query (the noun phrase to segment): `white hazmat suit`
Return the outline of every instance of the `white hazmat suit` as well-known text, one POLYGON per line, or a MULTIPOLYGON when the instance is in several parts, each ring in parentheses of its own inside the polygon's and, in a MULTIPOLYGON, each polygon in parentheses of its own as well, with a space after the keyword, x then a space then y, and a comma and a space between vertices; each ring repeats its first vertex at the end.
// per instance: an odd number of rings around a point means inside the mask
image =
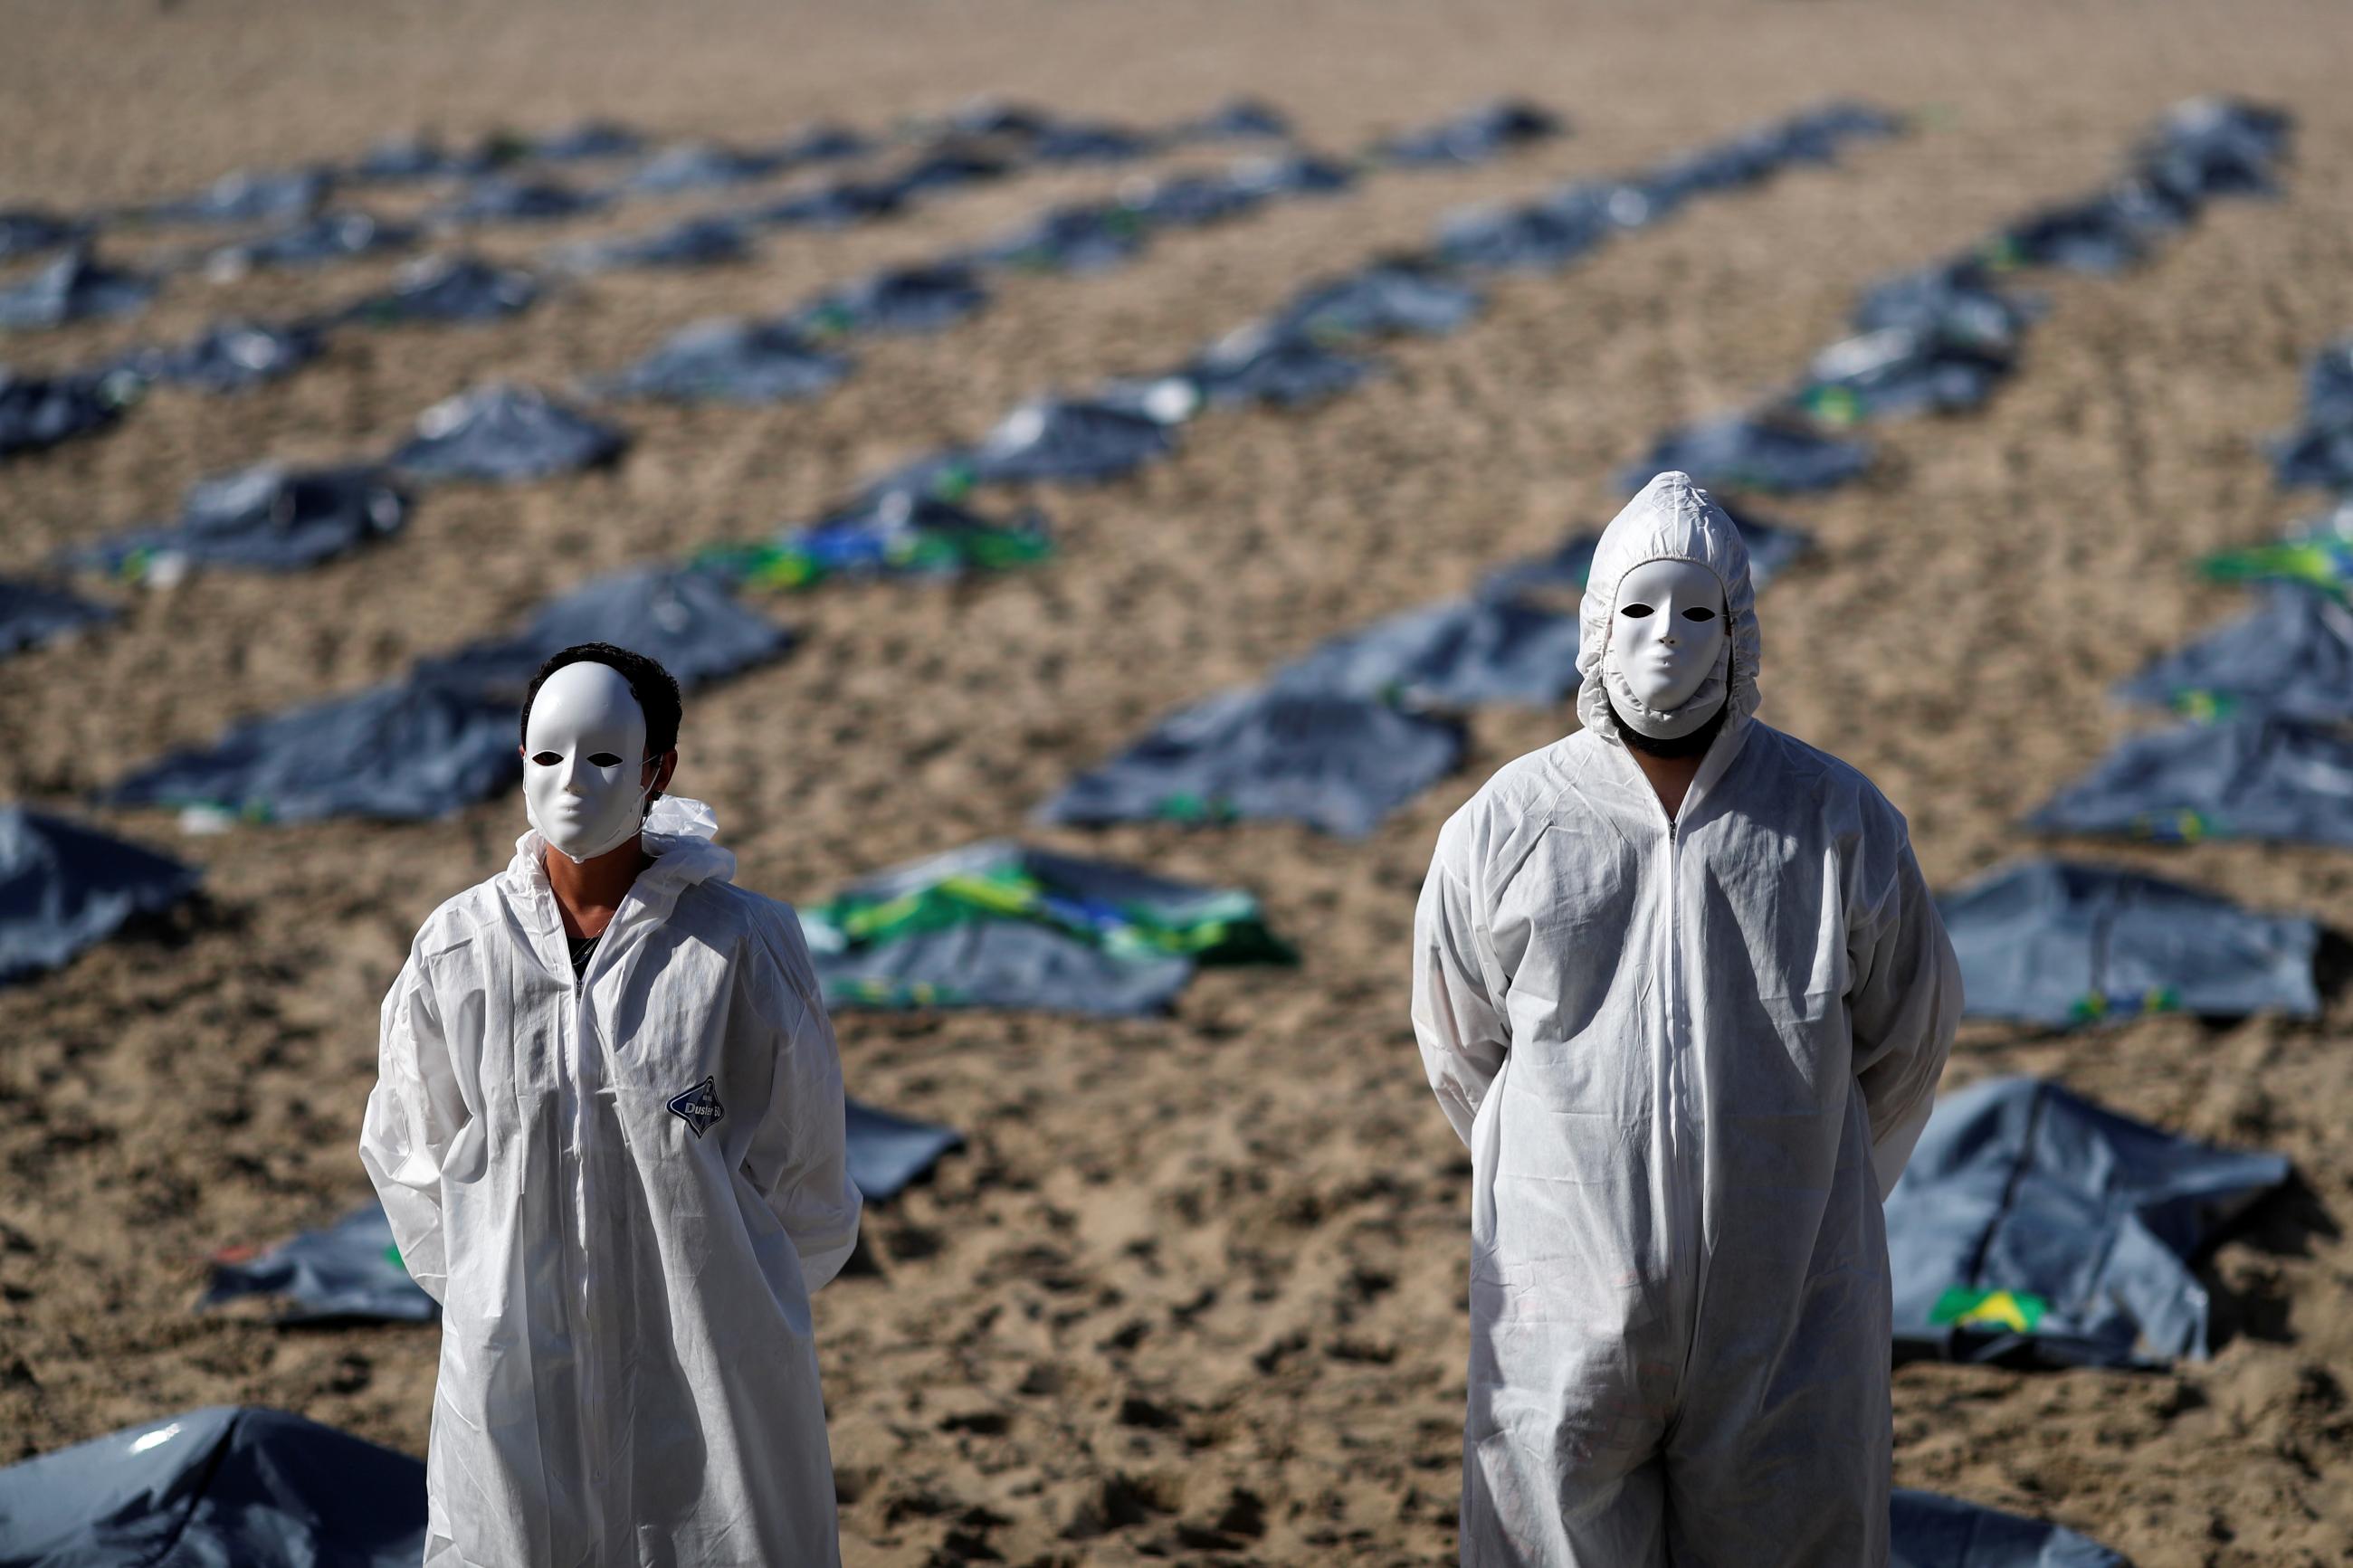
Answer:
POLYGON ((1754 720, 1760 649, 1746 550, 1731 521, 1682 473, 1656 478, 1602 534, 1582 605, 1581 731, 1506 766, 1444 826, 1417 915, 1413 1019, 1430 1082, 1472 1157, 1472 1342, 1461 1531, 1464 1563, 1560 1568, 1880 1568, 1889 1553, 1891 1290, 1880 1208, 1927 1119, 1962 1001, 1957 963, 1894 808, 1854 769, 1754 720), (1600 677, 1621 577, 1658 559, 1702 563, 1721 580, 1731 649, 1725 721, 1673 821, 1618 734, 1600 677))
POLYGON ((576 984, 538 831, 524 834, 506 871, 444 903, 426 922, 382 1010, 380 1079, 367 1105, 361 1148, 408 1270, 445 1308, 428 1459, 428 1568, 753 1568, 838 1563, 835 1497, 808 1301, 853 1250, 861 1200, 846 1170, 843 1092, 835 1045, 797 920, 788 908, 732 885, 734 856, 709 841, 712 823, 697 803, 661 799, 641 840, 650 855, 576 984))

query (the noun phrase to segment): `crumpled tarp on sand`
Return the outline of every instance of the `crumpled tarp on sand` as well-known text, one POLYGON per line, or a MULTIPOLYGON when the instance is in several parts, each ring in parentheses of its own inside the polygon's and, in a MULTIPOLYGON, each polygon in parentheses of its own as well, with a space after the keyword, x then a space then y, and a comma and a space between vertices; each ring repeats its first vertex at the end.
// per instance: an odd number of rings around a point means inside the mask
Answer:
POLYGON ((1870 110, 1834 104, 1745 131, 1620 178, 1576 181, 1525 203, 1463 209, 1442 218, 1436 244, 1440 256, 1458 266, 1491 270, 1555 271, 1583 257, 1619 231, 1656 225, 1696 195, 1757 185, 1794 163, 1831 163, 1844 139, 1893 133, 1901 126, 1870 110))
POLYGON ((705 216, 686 218, 650 233, 586 242, 559 247, 551 257, 557 264, 577 271, 593 271, 624 268, 691 268, 722 265, 745 260, 754 253, 746 224, 735 218, 705 216))
POLYGON ((2044 832, 2117 835, 2160 841, 2190 842, 2211 838, 2252 838, 2353 847, 2353 740, 2340 730, 2256 714, 2207 724, 2193 723, 2126 738, 2081 780, 2063 790, 2027 820, 2027 826, 2044 832))
POLYGON ((2274 443, 2273 450, 2276 480, 2282 488, 2319 487, 2341 492, 2353 491, 2353 421, 2333 426, 2310 424, 2274 443))
POLYGON ((1479 207, 1450 215, 1442 221, 1436 241, 1438 250, 1451 265, 1490 271, 1555 271, 1598 247, 1609 236, 1609 225, 1589 214, 1566 211, 1542 201, 1517 205, 1479 207))
POLYGON ((63 966, 83 951, 109 937, 135 916, 162 913, 193 893, 201 879, 197 870, 152 850, 79 825, 20 807, 0 808, 0 984, 63 966))
POLYGON ((382 470, 364 467, 300 470, 265 464, 196 481, 186 493, 178 520, 165 526, 130 531, 73 555, 74 563, 154 584, 174 580, 192 566, 285 572, 304 570, 398 531, 406 520, 409 500, 382 470))
POLYGON ((1328 156, 1304 153, 1246 159, 1234 165, 1230 177, 1240 186, 1271 195, 1327 195, 1349 188, 1357 177, 1356 166, 1328 156))
POLYGON ((69 246, 84 237, 88 230, 81 222, 52 213, 28 208, 0 209, 0 262, 69 246))
POLYGON ((761 588, 800 588, 839 576, 908 575, 949 578, 973 571, 1003 570, 1040 561, 1051 551, 1043 518, 1032 510, 1002 523, 934 496, 887 490, 859 500, 808 527, 787 531, 768 543, 713 551, 698 561, 761 588))
MULTIPOLYGON (((422 1556, 428 1519, 423 1462, 300 1416, 266 1408, 213 1406, 132 1426, 97 1439, 0 1468, 0 1568, 157 1568, 157 1564, 235 1564, 237 1568, 413 1568, 422 1556)), ((1933 1494, 1900 1489, 1892 1494, 1893 1568, 2128 1568, 2123 1559, 2071 1531, 1933 1494)), ((943 1131, 892 1120, 880 1131, 913 1126, 920 1142, 943 1131)), ((850 1103, 853 1141, 862 1107, 850 1103)), ((854 1142, 851 1174, 860 1176, 854 1142)))
POLYGON ((1350 273, 1306 286, 1276 317, 1278 322, 1317 341, 1382 337, 1402 333, 1444 335, 1467 324, 1484 305, 1481 291, 1425 258, 1391 258, 1368 264, 1350 273))
POLYGON ((389 289, 357 301, 341 312, 341 319, 377 325, 411 321, 454 323, 482 322, 508 318, 531 307, 540 296, 541 285, 529 272, 500 267, 478 258, 460 254, 426 257, 401 268, 389 289))
POLYGON ((621 123, 607 119, 590 118, 578 122, 569 128, 525 142, 522 148, 530 156, 552 162, 577 162, 633 156, 644 151, 647 140, 641 133, 621 123))
POLYGON ((2045 1366, 2146 1366, 2207 1355, 2209 1300, 2188 1264, 2254 1200, 2290 1179, 2289 1163, 2280 1156, 2214 1149, 2122 1117, 2044 1080, 2001 1077, 1940 1099, 1905 1174, 1884 1205, 1898 1350, 1962 1362, 2045 1366))
POLYGON ((1504 100, 1477 107, 1440 124, 1389 139, 1377 146, 1376 154, 1394 163, 1419 165, 1468 164, 1487 162, 1522 145, 1566 134, 1567 125, 1558 116, 1541 107, 1522 100, 1504 100))
POLYGON ((1175 449, 1175 437, 1164 425, 1147 417, 1080 399, 1044 398, 1017 408, 965 457, 974 483, 1101 480, 1119 477, 1175 449))
POLYGON ((414 1568, 423 1557, 427 1523, 424 1464, 414 1458, 283 1411, 214 1405, 153 1421, 0 1469, 0 1568, 155 1568, 159 1565, 234 1564, 237 1568, 414 1568))
POLYGON ((2124 184, 2084 197, 2039 209, 2010 225, 1987 244, 1987 258, 1999 268, 2045 268, 2105 275, 2122 273, 2145 260, 2161 239, 2187 226, 2190 211, 2151 188, 2124 184))
POLYGON ((1049 125, 1031 142, 1030 155, 1042 163, 1115 163, 1131 161, 1149 155, 1158 144, 1151 134, 1110 123, 1062 121, 1049 125))
POLYGON ((1176 375, 1191 385, 1200 404, 1222 407, 1261 402, 1282 407, 1300 407, 1350 391, 1379 368, 1377 361, 1337 353, 1303 332, 1278 322, 1255 324, 1230 332, 1191 359, 1176 375))
POLYGON ((522 631, 423 661, 404 679, 236 724, 210 745, 173 753, 134 771, 107 793, 116 805, 201 808, 251 821, 297 822, 346 816, 409 820, 440 817, 488 797, 520 777, 517 713, 530 679, 544 658, 573 643, 605 639, 654 657, 689 689, 785 653, 790 634, 734 602, 725 584, 706 572, 632 571, 596 581, 543 606, 522 631))
POLYGON ((472 690, 438 682, 402 679, 236 724, 207 746, 173 752, 132 773, 105 794, 111 805, 198 808, 255 822, 302 822, 346 816, 400 820, 439 817, 491 795, 521 774, 515 709, 472 690))
POLYGON ((1178 710, 1113 758, 1082 773, 1039 810, 1042 821, 1082 825, 1145 820, 1205 823, 1259 818, 1293 819, 1339 837, 1358 837, 1458 765, 1464 742, 1459 726, 1441 717, 1409 713, 1377 700, 1340 695, 1292 692, 1270 686, 1229 690, 1178 710))
POLYGON ((416 228, 386 221, 364 211, 322 212, 292 226, 216 249, 206 259, 205 271, 216 278, 231 279, 257 269, 313 267, 407 247, 418 239, 416 228))
POLYGON ((1007 483, 1097 482, 1118 478, 1176 449, 1176 434, 1164 419, 1110 399, 1049 396, 1020 405, 973 447, 934 451, 910 460, 870 483, 863 492, 869 499, 899 491, 959 500, 977 485, 1007 483))
POLYGON ((2003 1512, 1949 1497, 1898 1488, 1892 1492, 1891 1568, 2130 1568, 2126 1559, 2105 1546, 2064 1527, 2003 1512))
POLYGON ((1892 326, 1845 339, 1818 353, 1790 400, 1823 424, 1839 428, 1868 420, 1912 415, 1957 413, 1980 406, 2010 371, 2012 362, 2007 352, 1953 342, 1932 332, 1892 326))
POLYGON ((235 320, 218 321, 185 343, 170 347, 137 349, 119 359, 111 368, 143 381, 163 381, 216 393, 236 392, 287 375, 315 359, 324 351, 320 331, 304 325, 276 326, 235 320))
POLYGON ((769 178, 784 171, 788 160, 781 152, 738 149, 705 142, 677 145, 654 156, 628 177, 627 185, 638 191, 668 194, 720 188, 769 178))
POLYGON ((794 326, 784 321, 717 319, 682 328, 648 356, 596 387, 606 395, 650 397, 677 402, 722 401, 742 404, 762 404, 816 396, 841 382, 853 365, 847 356, 817 348, 794 326))
POLYGON ((195 1305, 200 1310, 241 1298, 265 1295, 289 1303, 276 1321, 288 1325, 353 1321, 429 1322, 439 1317, 438 1303, 411 1279, 401 1262, 389 1220, 379 1203, 369 1202, 328 1228, 301 1233, 257 1253, 236 1247, 214 1255, 207 1289, 195 1305))
MULTIPOLYGON (((1599 534, 1575 534, 1551 553, 1509 564, 1489 574, 1474 596, 1411 609, 1331 640, 1274 674, 1270 686, 1375 699, 1418 710, 1463 710, 1492 703, 1550 706, 1575 693, 1581 681, 1576 666, 1580 640, 1577 614, 1554 601, 1585 587, 1599 534)), ((1807 536, 1726 507, 1749 550, 1753 577, 1759 586, 1810 546, 1807 536)))
POLYGON ((2062 1028, 2163 1012, 2230 1018, 2263 1012, 2315 1017, 2321 1008, 2313 969, 2320 929, 2311 918, 2257 914, 2209 892, 2119 868, 2039 858, 2003 868, 1938 901, 1962 970, 1968 1015, 2062 1028))
POLYGON ((603 639, 659 661, 686 692, 779 657, 792 645, 791 634, 735 601, 729 584, 710 572, 691 568, 639 568, 597 579, 542 606, 521 631, 511 637, 485 640, 419 663, 418 674, 494 693, 507 705, 511 729, 530 679, 547 656, 574 644, 603 639))
POLYGON ((848 1173, 869 1203, 884 1203, 926 1175, 944 1155, 964 1146, 964 1134, 949 1127, 920 1121, 875 1108, 853 1098, 845 1100, 848 1173))
POLYGON ((1258 99, 1240 98, 1229 101, 1211 112, 1177 125, 1170 134, 1177 140, 1206 141, 1289 138, 1293 131, 1288 120, 1279 109, 1258 99))
POLYGON ((1681 469, 1704 487, 1794 492, 1832 489, 1857 478, 1871 466, 1871 447, 1862 440, 1829 436, 1796 421, 1732 414, 1700 421, 1674 429, 1660 438, 1646 458, 1620 470, 1620 485, 1630 493, 1638 490, 1659 472, 1681 469))
POLYGON ((1115 201, 1067 205, 1050 210, 1029 224, 975 251, 976 260, 1030 271, 1091 274, 1118 267, 1141 251, 1149 240, 1150 226, 1140 213, 1115 201))
POLYGON ((2277 481, 2284 488, 2319 487, 2342 492, 2353 490, 2353 337, 2331 343, 2316 353, 2307 371, 2303 426, 2274 442, 2272 447, 2277 481))
POLYGON ((1122 195, 1122 204, 1149 226, 1178 228, 1208 226, 1236 217, 1265 202, 1274 193, 1246 176, 1229 175, 1177 174, 1157 180, 1122 195))
POLYGON ((2298 584, 2279 582, 2262 594, 2256 609, 2156 661, 2115 689, 2119 699, 2168 709, 2196 719, 2241 714, 2276 716, 2321 722, 2353 721, 2353 606, 2333 595, 2298 584))
POLYGON ((158 288, 153 278, 103 265, 87 247, 78 247, 16 285, 0 289, 0 328, 21 330, 50 329, 83 320, 123 315, 144 306, 158 288))
POLYGON ((237 223, 302 217, 322 205, 332 192, 335 177, 323 167, 278 171, 237 171, 225 175, 194 196, 152 205, 138 215, 150 221, 164 223, 237 223))
POLYGON ((1120 865, 1070 857, 997 838, 937 855, 864 879, 825 903, 799 912, 828 1005, 909 1006, 944 1005, 1046 1009, 1101 1015, 1145 1015, 1169 1007, 1199 964, 1293 961, 1293 953, 1267 929, 1255 897, 1240 890, 1198 887, 1120 865))
POLYGON ((1851 319, 1860 333, 1819 353, 1791 401, 1827 425, 1841 426, 1888 416, 1961 411, 1980 405, 2010 371, 2026 329, 2039 315, 2039 303, 2001 290, 1982 261, 1967 257, 1888 278, 1866 289, 1851 319))
POLYGON ((989 296, 977 270, 965 263, 950 261, 886 269, 828 293, 794 314, 793 323, 817 334, 836 334, 860 331, 929 331, 944 328, 984 308, 989 296))
POLYGON ((2311 423, 2334 426, 2353 425, 2353 336, 2333 342, 2316 353, 2306 369, 2305 387, 2306 417, 2311 423))
POLYGON ((441 221, 468 225, 503 222, 553 222, 599 210, 610 200, 605 194, 581 190, 552 181, 515 179, 501 174, 478 178, 458 198, 435 210, 434 216, 441 221))
POLYGON ((1018 165, 1010 160, 963 145, 950 143, 935 147, 891 174, 876 188, 894 205, 920 195, 995 181, 1009 175, 1018 165))
POLYGON ((1939 342, 1991 353, 2012 352, 2041 310, 2038 303, 1998 288, 1992 273, 1974 258, 1936 264, 1885 279, 1867 288, 1852 315, 1852 325, 1864 333, 1898 329, 1932 337, 1939 342))
POLYGON ((438 403, 419 416, 414 435, 393 452, 387 463, 404 475, 421 480, 525 481, 603 465, 617 459, 628 440, 621 432, 599 424, 528 387, 510 383, 491 383, 438 403))
POLYGON ((1577 666, 1580 639, 1578 616, 1510 598, 1474 597, 1414 608, 1329 641, 1270 677, 1270 685, 1283 689, 1380 700, 1414 709, 1462 710, 1491 703, 1550 706, 1559 702, 1581 684, 1577 666))
POLYGON ((2185 199, 2197 200, 2222 195, 2268 194, 2276 190, 2275 168, 2288 157, 2294 121, 2285 111, 2224 95, 2187 100, 2168 110, 2149 136, 2136 149, 2130 163, 2143 177, 2185 199))
POLYGON ((20 579, 0 578, 0 658, 37 647, 112 618, 117 612, 55 586, 20 579))
POLYGON ((863 179, 840 179, 739 210, 735 216, 747 222, 767 226, 840 228, 872 219, 898 210, 907 200, 905 193, 892 184, 863 179))
POLYGON ((2123 174, 2108 186, 2077 201, 2045 207, 2007 228, 1989 244, 1987 254, 1997 267, 2043 266, 2101 273, 2118 272, 2144 259, 2158 242, 2193 221, 2205 201, 2217 196, 2268 194, 2275 190, 2275 168, 2287 159, 2294 121, 2283 111, 2235 99, 2211 97, 2187 100, 2169 109, 2130 153, 2123 174))
POLYGON ((111 377, 85 374, 47 377, 21 375, 0 364, 0 458, 37 450, 111 426, 120 416, 130 395, 111 377))

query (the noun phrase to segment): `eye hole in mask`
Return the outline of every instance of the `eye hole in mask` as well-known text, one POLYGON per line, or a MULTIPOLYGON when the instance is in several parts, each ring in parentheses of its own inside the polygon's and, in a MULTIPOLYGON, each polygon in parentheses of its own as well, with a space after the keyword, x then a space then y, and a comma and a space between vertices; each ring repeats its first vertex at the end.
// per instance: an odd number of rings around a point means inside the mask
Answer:
POLYGON ((1653 607, 1646 604, 1636 603, 1622 606, 1620 613, 1629 618, 1644 618, 1653 614, 1653 607))
POLYGON ((587 760, 592 763, 600 767, 608 767, 617 765, 622 760, 618 754, 606 752, 590 754, 587 760))
POLYGON ((531 760, 533 763, 543 766, 554 766, 561 762, 561 755, 552 751, 544 751, 533 755, 531 760))
POLYGON ((1716 615, 1715 610, 1702 606, 1694 606, 1682 612, 1684 619, 1699 623, 1704 623, 1714 620, 1716 615))

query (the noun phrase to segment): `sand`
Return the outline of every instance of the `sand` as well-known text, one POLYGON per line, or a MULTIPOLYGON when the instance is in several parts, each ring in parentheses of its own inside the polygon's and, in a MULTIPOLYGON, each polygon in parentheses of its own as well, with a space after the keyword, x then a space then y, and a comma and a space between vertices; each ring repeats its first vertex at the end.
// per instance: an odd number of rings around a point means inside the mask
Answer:
MULTIPOLYGON (((2013 822, 2142 721, 2110 705, 2106 686, 2243 602, 2186 570, 2201 550, 2269 536, 2297 509, 2274 491, 2257 443, 2293 416, 2302 356, 2353 323, 2352 38, 2333 5, 1746 5, 1341 4, 695 5, 663 24, 616 2, 12 4, 0 12, 0 196, 74 205, 169 195, 237 165, 348 155, 387 133, 552 128, 596 111, 679 136, 772 137, 818 115, 873 127, 990 89, 1071 110, 1166 121, 1257 91, 1336 148, 1510 90, 1566 110, 1577 135, 1483 170, 1386 175, 1355 195, 1169 238, 1115 275, 1010 284, 994 310, 933 339, 869 342, 851 383, 803 407, 628 411, 638 441, 616 471, 507 490, 437 490, 400 541, 289 581, 209 575, 141 599, 113 631, 9 661, 0 714, 0 794, 69 809, 130 765, 245 716, 383 679, 594 574, 802 519, 884 460, 982 427, 1022 395, 1168 362, 1279 300, 1305 276, 1424 238, 1439 213, 1638 163, 1838 92, 1926 113, 1922 133, 1692 211, 1562 277, 1504 282, 1472 329, 1394 350, 1395 374, 1321 411, 1204 419, 1177 459, 1117 486, 1043 496, 1064 549, 1045 569, 945 590, 881 585, 764 603, 805 635, 794 657, 692 701, 679 787, 713 804, 752 888, 809 900, 864 870, 1020 826, 1035 803, 1162 712, 1609 516, 1611 473, 1663 426, 1768 389, 1835 334, 1856 286, 2092 184, 2157 110, 2193 91, 2237 90, 2294 109, 2303 153, 2284 202, 2227 204, 2138 276, 2055 281, 2020 374, 1982 416, 1889 427, 1879 470, 1835 497, 1766 509, 1818 533, 1820 552, 1764 595, 1766 718, 1860 764, 1908 814, 1929 877, 1947 886, 2034 847, 2013 822)), ((1049 842, 1259 890, 1303 964, 1204 973, 1170 1018, 1111 1024, 1034 1016, 845 1016, 845 1072, 863 1098, 969 1131, 934 1183, 870 1214, 867 1261, 817 1301, 849 1563, 1442 1563, 1452 1550, 1466 1342, 1467 1161, 1429 1096, 1405 1015, 1411 904, 1439 823, 1494 768, 1574 722, 1560 711, 1481 714, 1465 768, 1361 844, 1280 826, 1045 834, 1049 842)), ((0 1001, 0 1461, 200 1403, 263 1402, 422 1454, 437 1351, 432 1329, 277 1330, 250 1313, 192 1314, 208 1253, 335 1217, 366 1194, 353 1152, 382 993, 427 910, 504 862, 522 813, 504 799, 440 825, 322 826, 181 839, 165 814, 97 814, 204 865, 206 901, 0 1001)), ((2211 1258, 2218 1352, 2160 1375, 1905 1367, 1895 1380, 1897 1479, 2070 1523, 2155 1568, 2339 1563, 2353 1557, 2352 1004, 2336 976, 2321 1025, 2159 1019, 2066 1038, 1970 1026, 1947 1081, 2031 1069, 2178 1131, 2292 1155, 2303 1183, 2211 1258)), ((191 479, 266 456, 322 458, 387 445, 426 405, 493 373, 556 385, 617 366, 697 316, 776 310, 879 263, 922 258, 1123 174, 1041 173, 860 231, 774 237, 753 264, 697 276, 601 276, 509 325, 340 338, 323 365, 242 398, 161 390, 111 435, 0 467, 0 573, 169 510, 191 479)), ((62 366, 237 309, 278 314, 347 297, 390 271, 375 262, 293 279, 177 283, 144 318, 7 341, 14 363, 62 366)), ((2353 859, 2289 847, 2103 851, 2272 907, 2353 924, 2353 859)), ((692 199, 483 242, 498 255, 645 225, 692 199)))

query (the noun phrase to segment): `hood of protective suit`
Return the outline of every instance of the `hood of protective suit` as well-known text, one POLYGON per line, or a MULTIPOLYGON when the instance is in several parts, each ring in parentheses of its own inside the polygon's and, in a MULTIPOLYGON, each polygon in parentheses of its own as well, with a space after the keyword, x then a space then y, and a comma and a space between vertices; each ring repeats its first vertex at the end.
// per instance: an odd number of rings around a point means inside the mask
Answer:
POLYGON ((1668 560, 1694 563, 1712 571, 1723 586, 1727 626, 1725 659, 1683 708, 1727 708, 1723 736, 1736 734, 1757 710, 1761 645, 1747 550, 1730 517, 1683 471, 1658 474, 1606 528, 1596 546, 1581 608, 1578 711, 1585 728, 1614 744, 1623 745, 1610 703, 1631 715, 1641 706, 1630 690, 1611 689, 1604 669, 1622 580, 1630 571, 1648 562, 1668 560))

